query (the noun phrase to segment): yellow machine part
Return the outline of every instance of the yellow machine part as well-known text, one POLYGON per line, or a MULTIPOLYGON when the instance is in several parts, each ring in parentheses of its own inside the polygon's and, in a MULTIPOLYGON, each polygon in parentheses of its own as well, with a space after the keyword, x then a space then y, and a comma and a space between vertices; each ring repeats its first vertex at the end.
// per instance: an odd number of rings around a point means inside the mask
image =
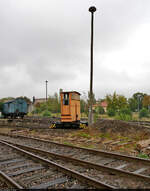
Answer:
POLYGON ((80 128, 85 129, 87 127, 86 124, 84 124, 80 123, 80 128))
MULTIPOLYGON (((84 129, 88 126, 87 125, 83 123, 80 123, 80 124, 79 128, 84 129)), ((57 124, 52 124, 48 127, 52 129, 54 128, 57 128, 58 127, 57 124)), ((61 127, 61 126, 60 125, 60 127, 61 127)))
POLYGON ((51 124, 49 128, 52 128, 50 129, 55 128, 55 124, 51 124))

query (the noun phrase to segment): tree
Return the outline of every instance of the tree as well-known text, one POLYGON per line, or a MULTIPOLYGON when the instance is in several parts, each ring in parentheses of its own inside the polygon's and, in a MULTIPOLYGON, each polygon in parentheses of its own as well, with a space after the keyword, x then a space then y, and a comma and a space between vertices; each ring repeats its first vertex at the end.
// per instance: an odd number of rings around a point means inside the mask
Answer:
POLYGON ((148 117, 148 110, 146 108, 142 108, 144 109, 140 110, 139 116, 140 118, 144 117, 148 117))
POLYGON ((15 99, 14 97, 8 97, 0 99, 0 101, 4 103, 4 102, 9 101, 15 99))
POLYGON ((137 109, 141 110, 143 106, 143 100, 145 96, 148 96, 144 93, 136 92, 138 93, 133 94, 131 98, 128 99, 128 103, 131 110, 132 111, 134 111, 132 112, 139 110, 137 109))
POLYGON ((43 117, 51 117, 51 112, 47 110, 45 110, 42 114, 43 117))
MULTIPOLYGON (((96 104, 95 94, 93 92, 92 97, 92 104, 96 104)), ((90 92, 88 92, 88 98, 87 101, 89 107, 90 104, 90 92)))
POLYGON ((44 112, 45 111, 47 111, 53 113, 60 113, 60 103, 59 98, 57 93, 55 93, 54 96, 49 96, 47 102, 39 103, 36 104, 35 109, 35 113, 39 113, 40 114, 44 112))
POLYGON ((87 102, 83 99, 80 100, 81 113, 87 113, 87 109, 88 105, 87 107, 87 102))
POLYGON ((126 107, 121 109, 120 110, 118 113, 117 117, 116 118, 120 120, 128 121, 132 119, 132 113, 130 109, 126 107))
POLYGON ((25 96, 20 96, 16 98, 21 98, 25 99, 27 103, 31 103, 31 102, 30 98, 29 98, 25 96))
POLYGON ((145 95, 143 99, 142 103, 145 108, 149 109, 150 103, 150 96, 149 95, 145 95))
POLYGON ((112 111, 113 109, 113 114, 115 111, 115 113, 122 109, 123 108, 129 107, 128 106, 127 99, 122 95, 117 95, 115 91, 113 95, 108 95, 106 96, 106 100, 108 104, 107 109, 108 110, 112 111))
POLYGON ((136 99, 132 97, 133 98, 129 98, 128 101, 129 107, 132 112, 136 111, 138 106, 138 103, 136 99))
POLYGON ((107 112, 108 116, 112 117, 116 115, 116 111, 112 108, 108 108, 107 112))
POLYGON ((134 94, 133 93, 133 97, 137 102, 137 110, 138 108, 138 103, 139 105, 139 110, 141 110, 143 106, 143 104, 142 104, 144 96, 148 94, 138 92, 134 94))
POLYGON ((117 103, 118 101, 118 109, 120 110, 126 108, 128 104, 127 101, 127 99, 122 95, 118 95, 117 99, 118 97, 117 103))
POLYGON ((100 114, 104 114, 105 112, 102 106, 97 106, 95 110, 96 110, 96 113, 100 114))

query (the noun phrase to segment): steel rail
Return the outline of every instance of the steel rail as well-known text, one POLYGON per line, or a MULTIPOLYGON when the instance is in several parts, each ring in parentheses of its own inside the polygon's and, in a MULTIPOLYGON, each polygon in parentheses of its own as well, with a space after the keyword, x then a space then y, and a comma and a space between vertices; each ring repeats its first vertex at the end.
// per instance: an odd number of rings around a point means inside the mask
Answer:
POLYGON ((0 171, 0 179, 6 183, 10 188, 23 189, 23 187, 22 187, 11 178, 4 173, 5 172, 0 171))
POLYGON ((27 156, 31 158, 36 161, 40 161, 43 165, 55 167, 58 171, 61 171, 67 175, 68 175, 75 178, 84 183, 88 183, 90 185, 95 187, 96 188, 114 189, 116 189, 116 187, 111 186, 102 182, 96 180, 96 179, 88 177, 89 176, 83 175, 73 170, 71 170, 68 168, 64 167, 49 160, 43 158, 34 154, 19 148, 10 144, 5 142, 6 141, 0 141, 0 143, 1 143, 10 147, 16 150, 17 151, 21 152, 22 154, 27 156))
POLYGON ((121 154, 115 153, 108 151, 99 150, 86 148, 82 147, 75 146, 63 144, 55 142, 50 141, 43 139, 35 138, 26 136, 18 135, 4 134, 0 133, 0 135, 8 136, 18 138, 16 137, 21 138, 23 138, 39 141, 46 143, 52 144, 56 145, 70 148, 75 149, 73 148, 77 149, 87 151, 90 153, 96 154, 104 156, 111 158, 127 161, 131 162, 135 162, 135 161, 146 165, 150 165, 150 160, 148 159, 143 159, 136 157, 129 156, 121 154))
POLYGON ((115 173, 120 175, 128 177, 127 176, 134 178, 138 179, 137 178, 141 180, 142 179, 146 181, 150 181, 150 176, 143 175, 134 173, 135 172, 128 172, 120 169, 109 167, 103 165, 97 164, 90 162, 86 162, 88 161, 81 160, 74 158, 62 155, 47 151, 46 151, 29 146, 22 145, 3 140, 3 141, 14 145, 25 150, 32 152, 34 152, 42 154, 49 155, 50 157, 54 157, 62 160, 63 158, 63 160, 73 162, 79 164, 83 166, 85 166, 96 169, 96 170, 100 170, 111 173, 115 173))

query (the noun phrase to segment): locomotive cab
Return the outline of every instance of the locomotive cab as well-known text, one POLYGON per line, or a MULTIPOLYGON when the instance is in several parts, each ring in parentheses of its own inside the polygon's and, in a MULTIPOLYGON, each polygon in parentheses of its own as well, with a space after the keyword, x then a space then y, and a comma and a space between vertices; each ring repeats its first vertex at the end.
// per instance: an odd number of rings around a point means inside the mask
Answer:
POLYGON ((80 93, 73 91, 71 92, 62 92, 60 93, 61 101, 61 122, 63 123, 67 122, 76 123, 80 122, 80 93))
POLYGON ((52 128, 80 128, 78 127, 84 128, 88 125, 87 122, 81 122, 80 119, 80 93, 75 91, 70 91, 66 92, 62 92, 60 93, 61 111, 61 120, 59 122, 55 122, 49 127, 52 128))

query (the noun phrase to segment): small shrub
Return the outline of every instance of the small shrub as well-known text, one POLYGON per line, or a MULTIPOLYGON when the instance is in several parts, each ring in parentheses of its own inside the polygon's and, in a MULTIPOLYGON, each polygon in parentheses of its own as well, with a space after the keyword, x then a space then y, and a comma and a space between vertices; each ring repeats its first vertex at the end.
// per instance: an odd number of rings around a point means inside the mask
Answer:
POLYGON ((122 108, 121 110, 120 108, 120 112, 119 110, 117 117, 116 115, 116 119, 121 120, 127 121, 132 120, 132 113, 130 109, 126 108, 122 108))
POLYGON ((148 110, 146 108, 142 108, 144 109, 141 109, 139 114, 139 118, 146 117, 148 117, 148 110))
POLYGON ((66 142, 62 143, 69 146, 73 146, 75 145, 69 142, 64 141, 66 142))
POLYGON ((137 156, 140 158, 149 159, 149 156, 146 154, 141 153, 137 156))
POLYGON ((115 110, 110 108, 110 109, 107 110, 107 112, 108 116, 112 117, 113 115, 114 117, 116 113, 115 110))
POLYGON ((98 114, 96 113, 94 113, 94 124, 96 122, 98 118, 98 114))
POLYGON ((132 116, 127 114, 120 113, 114 118, 118 120, 128 121, 132 120, 132 116))
POLYGON ((93 149, 96 147, 93 145, 92 145, 83 146, 86 148, 93 149))
POLYGON ((110 134, 108 133, 102 133, 98 136, 101 138, 105 138, 109 139, 112 138, 110 134))
POLYGON ((128 108, 123 108, 121 109, 120 109, 119 113, 125 114, 128 115, 132 115, 132 113, 130 109, 128 108))
POLYGON ((34 113, 30 112, 26 115, 28 116, 32 116, 33 114, 34 113))
POLYGON ((84 133, 80 133, 79 136, 82 137, 86 138, 90 138, 92 137, 88 134, 84 133))
POLYGON ((96 109, 96 113, 100 114, 104 114, 105 112, 102 106, 97 106, 99 107, 96 107, 95 111, 96 109))
POLYGON ((42 114, 43 117, 51 117, 51 112, 47 110, 45 110, 42 114))

